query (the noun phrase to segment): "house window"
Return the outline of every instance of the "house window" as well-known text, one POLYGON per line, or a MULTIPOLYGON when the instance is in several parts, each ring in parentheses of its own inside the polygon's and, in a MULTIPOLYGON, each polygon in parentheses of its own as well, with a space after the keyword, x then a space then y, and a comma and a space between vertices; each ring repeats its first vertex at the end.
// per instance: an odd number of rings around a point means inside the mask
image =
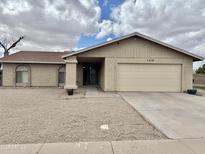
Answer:
POLYGON ((59 68, 58 75, 58 83, 65 83, 65 67, 63 66, 59 68))
POLYGON ((26 66, 22 65, 20 67, 19 65, 16 69, 16 83, 28 83, 28 68, 26 66))

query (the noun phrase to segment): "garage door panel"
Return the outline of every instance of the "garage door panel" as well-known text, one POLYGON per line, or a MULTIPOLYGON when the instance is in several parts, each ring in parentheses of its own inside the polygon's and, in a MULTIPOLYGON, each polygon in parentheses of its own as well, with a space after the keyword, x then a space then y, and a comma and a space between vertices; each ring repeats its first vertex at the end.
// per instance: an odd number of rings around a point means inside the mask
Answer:
POLYGON ((181 65, 168 65, 162 64, 164 65, 158 64, 118 64, 117 79, 117 89, 120 91, 162 91, 179 92, 181 89, 181 65))

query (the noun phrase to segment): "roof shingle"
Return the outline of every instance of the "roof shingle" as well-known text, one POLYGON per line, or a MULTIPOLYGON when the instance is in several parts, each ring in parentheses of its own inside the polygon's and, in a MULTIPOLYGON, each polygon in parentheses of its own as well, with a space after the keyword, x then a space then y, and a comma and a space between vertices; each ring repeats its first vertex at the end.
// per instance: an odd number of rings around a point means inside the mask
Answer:
POLYGON ((64 55, 70 53, 68 52, 49 52, 33 51, 22 51, 15 53, 5 57, 1 58, 0 57, 0 62, 12 62, 10 63, 14 62, 29 63, 64 63, 64 59, 60 58, 64 55))

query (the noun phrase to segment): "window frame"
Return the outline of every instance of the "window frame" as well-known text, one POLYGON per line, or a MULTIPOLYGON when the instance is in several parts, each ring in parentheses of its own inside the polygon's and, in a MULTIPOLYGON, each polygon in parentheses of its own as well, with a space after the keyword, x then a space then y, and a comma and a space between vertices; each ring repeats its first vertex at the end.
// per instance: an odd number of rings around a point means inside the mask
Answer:
POLYGON ((64 66, 60 66, 58 69, 58 86, 61 87, 65 85, 66 69, 66 67, 64 66), (60 73, 64 73, 64 74, 63 76, 64 80, 62 83, 60 80, 60 73))
POLYGON ((15 69, 15 78, 14 83, 15 81, 15 86, 22 86, 27 87, 25 86, 30 86, 30 66, 29 65, 21 64, 19 65, 17 65, 15 69), (27 79, 26 80, 28 81, 24 82, 23 83, 23 79, 20 83, 17 76, 20 71, 21 73, 25 72, 28 74, 26 75, 27 79))

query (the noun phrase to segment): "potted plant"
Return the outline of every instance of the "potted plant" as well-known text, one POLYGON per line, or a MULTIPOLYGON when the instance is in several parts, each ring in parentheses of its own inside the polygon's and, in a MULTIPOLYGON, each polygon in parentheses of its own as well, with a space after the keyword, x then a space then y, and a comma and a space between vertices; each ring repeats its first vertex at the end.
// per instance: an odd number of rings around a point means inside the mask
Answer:
POLYGON ((69 95, 73 95, 73 89, 67 89, 67 94, 69 95))
POLYGON ((197 91, 196 89, 189 89, 188 88, 187 93, 192 95, 196 95, 197 91))

